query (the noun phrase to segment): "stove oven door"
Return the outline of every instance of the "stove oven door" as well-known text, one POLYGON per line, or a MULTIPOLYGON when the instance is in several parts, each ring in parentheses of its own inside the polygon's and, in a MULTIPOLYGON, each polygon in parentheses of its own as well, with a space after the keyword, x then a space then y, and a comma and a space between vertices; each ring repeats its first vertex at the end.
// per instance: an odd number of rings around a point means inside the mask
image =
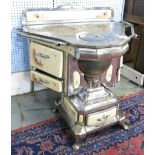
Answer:
POLYGON ((63 64, 63 54, 62 52, 57 50, 40 44, 33 42, 31 42, 30 45, 30 62, 31 66, 32 66, 41 70, 56 77, 61 78, 62 78, 63 64))
POLYGON ((105 126, 109 124, 114 123, 116 121, 116 117, 117 107, 115 106, 104 110, 103 110, 90 114, 89 113, 86 117, 86 125, 89 126, 105 126))
POLYGON ((31 79, 32 81, 37 82, 45 86, 46 87, 51 89, 57 92, 62 92, 62 87, 63 89, 62 83, 63 82, 59 80, 47 75, 41 73, 36 71, 31 71, 30 73, 31 79))

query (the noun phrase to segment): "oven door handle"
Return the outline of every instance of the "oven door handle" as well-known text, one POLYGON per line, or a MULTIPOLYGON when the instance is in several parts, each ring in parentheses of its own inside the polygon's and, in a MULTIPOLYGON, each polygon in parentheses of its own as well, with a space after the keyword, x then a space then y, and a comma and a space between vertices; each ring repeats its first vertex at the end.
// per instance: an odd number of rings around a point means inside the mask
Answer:
POLYGON ((40 83, 49 84, 49 82, 45 80, 41 79, 43 78, 38 78, 38 82, 40 83))

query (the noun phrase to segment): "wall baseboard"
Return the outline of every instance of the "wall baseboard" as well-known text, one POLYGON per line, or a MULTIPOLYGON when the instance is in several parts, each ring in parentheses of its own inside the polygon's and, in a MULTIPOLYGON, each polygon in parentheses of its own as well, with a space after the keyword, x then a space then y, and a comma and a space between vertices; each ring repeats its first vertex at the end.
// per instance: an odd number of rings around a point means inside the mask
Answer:
MULTIPOLYGON (((17 95, 27 93, 31 92, 30 91, 30 76, 29 71, 25 72, 21 72, 13 73, 11 75, 11 96, 17 95)), ((47 88, 37 83, 35 83, 35 85, 34 90, 36 91, 40 90, 47 89, 47 88)))
POLYGON ((141 86, 145 85, 144 84, 144 74, 141 73, 130 67, 126 65, 123 65, 123 67, 121 71, 121 73, 122 75, 135 83, 136 83, 141 86))

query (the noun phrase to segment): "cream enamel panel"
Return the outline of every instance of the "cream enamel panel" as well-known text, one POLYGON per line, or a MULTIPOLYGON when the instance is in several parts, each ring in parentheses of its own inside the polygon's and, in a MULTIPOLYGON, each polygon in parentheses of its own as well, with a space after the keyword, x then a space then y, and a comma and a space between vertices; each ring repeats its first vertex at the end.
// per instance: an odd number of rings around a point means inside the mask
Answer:
POLYGON ((114 66, 110 65, 107 71, 106 76, 106 80, 109 82, 110 81, 112 76, 113 67, 114 66))
POLYGON ((53 21, 58 20, 74 20, 81 19, 79 20, 90 19, 103 19, 110 18, 112 15, 112 11, 108 9, 104 9, 106 10, 77 10, 71 11, 73 10, 59 11, 30 11, 26 12, 26 20, 27 22, 38 21, 46 21, 55 20, 53 21))
POLYGON ((76 111, 68 101, 65 97, 64 99, 64 101, 63 105, 67 113, 69 114, 71 118, 75 120, 76 123, 77 121, 77 119, 78 115, 76 111))
POLYGON ((123 56, 121 56, 120 59, 120 67, 118 71, 118 76, 117 81, 120 81, 121 70, 123 66, 123 56))
POLYGON ((31 77, 31 80, 39 83, 45 86, 58 92, 62 92, 62 82, 49 76, 43 74, 35 71, 31 71, 30 73, 31 77))
POLYGON ((32 66, 46 72, 59 78, 62 78, 63 62, 63 54, 62 52, 43 45, 37 43, 31 42, 30 45, 30 62, 31 66, 32 66))
POLYGON ((50 20, 50 17, 52 12, 50 11, 28 11, 30 12, 26 12, 26 21, 37 21, 50 20))
POLYGON ((85 122, 84 121, 83 115, 79 115, 79 122, 81 123, 85 122))
POLYGON ((73 88, 76 89, 79 87, 80 83, 80 76, 79 72, 75 71, 73 73, 73 88))
POLYGON ((124 67, 123 66, 123 56, 121 56, 120 59, 120 68, 124 67))
POLYGON ((118 108, 114 107, 111 107, 113 108, 109 108, 105 110, 97 112, 98 113, 94 113, 87 115, 86 120, 86 124, 89 126, 101 125, 106 124, 112 120, 113 120, 113 119, 116 115, 116 109, 118 108))

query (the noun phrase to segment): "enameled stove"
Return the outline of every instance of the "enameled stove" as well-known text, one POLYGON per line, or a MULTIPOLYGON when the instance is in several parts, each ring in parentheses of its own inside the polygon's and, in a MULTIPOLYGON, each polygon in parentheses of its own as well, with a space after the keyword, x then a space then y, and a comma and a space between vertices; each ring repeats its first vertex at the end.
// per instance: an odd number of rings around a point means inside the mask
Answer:
POLYGON ((85 9, 77 7, 70 7, 61 7, 54 9, 26 10, 23 14, 23 29, 18 33, 21 35, 27 37, 29 41, 30 61, 31 69, 30 73, 32 82, 32 90, 34 87, 34 82, 38 82, 47 87, 61 94, 61 97, 55 101, 55 107, 58 109, 65 119, 70 127, 75 138, 74 148, 79 149, 81 140, 85 138, 87 134, 88 134, 112 125, 118 123, 123 126, 123 128, 128 129, 128 127, 125 123, 125 117, 119 108, 119 100, 108 88, 116 85, 114 84, 120 80, 120 72, 122 65, 123 55, 127 52, 129 47, 128 43, 131 38, 135 36, 133 27, 130 23, 122 22, 116 22, 113 20, 114 14, 113 10, 109 8, 93 8, 85 9), (125 33, 126 27, 131 28, 131 35, 127 36, 125 33))

